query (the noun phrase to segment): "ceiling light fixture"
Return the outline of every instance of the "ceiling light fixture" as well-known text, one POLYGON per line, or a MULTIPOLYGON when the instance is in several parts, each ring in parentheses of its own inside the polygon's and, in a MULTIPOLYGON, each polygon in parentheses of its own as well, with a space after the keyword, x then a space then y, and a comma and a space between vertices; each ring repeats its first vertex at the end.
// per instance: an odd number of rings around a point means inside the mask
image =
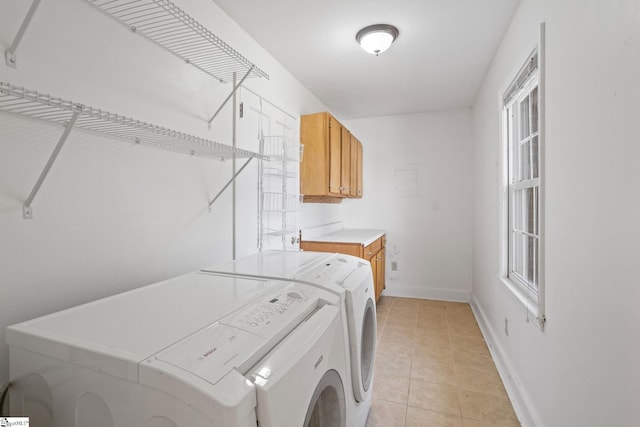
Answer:
POLYGON ((359 31, 356 36, 357 41, 366 52, 373 54, 378 55, 388 49, 400 33, 397 28, 391 25, 385 24, 377 24, 375 25, 367 26, 359 31))

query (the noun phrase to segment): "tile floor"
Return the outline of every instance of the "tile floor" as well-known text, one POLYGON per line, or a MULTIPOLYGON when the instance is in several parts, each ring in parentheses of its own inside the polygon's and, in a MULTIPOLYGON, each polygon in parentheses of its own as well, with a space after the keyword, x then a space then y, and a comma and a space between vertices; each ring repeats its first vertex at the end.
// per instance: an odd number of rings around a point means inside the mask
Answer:
POLYGON ((503 427, 520 426, 469 304, 382 296, 377 307, 378 329, 378 345, 376 355, 373 402, 366 427, 503 427))

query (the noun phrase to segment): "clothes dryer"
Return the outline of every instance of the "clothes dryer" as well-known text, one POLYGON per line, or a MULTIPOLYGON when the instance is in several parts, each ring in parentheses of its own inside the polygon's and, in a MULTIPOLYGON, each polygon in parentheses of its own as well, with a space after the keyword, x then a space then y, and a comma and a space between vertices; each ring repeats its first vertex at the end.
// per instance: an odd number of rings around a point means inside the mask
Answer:
POLYGON ((341 289, 344 295, 342 299, 347 319, 347 334, 349 342, 349 348, 352 397, 355 401, 351 415, 352 426, 365 426, 371 405, 377 335, 376 331, 377 327, 374 286, 370 265, 367 261, 348 255, 336 254, 331 257, 297 275, 295 279, 302 282, 316 285, 328 290, 341 289))
POLYGON ((365 426, 371 404, 376 342, 376 324, 375 301, 372 273, 369 263, 359 258, 347 255, 307 252, 283 252, 271 251, 251 255, 223 265, 211 267, 205 271, 221 274, 232 274, 286 280, 295 280, 328 290, 340 296, 345 327, 346 346, 348 350, 350 376, 349 393, 349 425, 355 427, 365 426))
POLYGON ((317 425, 325 427, 347 427, 346 397, 349 376, 339 297, 333 293, 301 283, 214 275, 197 272, 8 327, 6 338, 10 348, 11 414, 30 416, 32 425, 76 427, 178 427, 255 427, 258 422, 263 426, 295 427, 317 425), (319 424, 311 424, 316 419, 324 420, 319 424))

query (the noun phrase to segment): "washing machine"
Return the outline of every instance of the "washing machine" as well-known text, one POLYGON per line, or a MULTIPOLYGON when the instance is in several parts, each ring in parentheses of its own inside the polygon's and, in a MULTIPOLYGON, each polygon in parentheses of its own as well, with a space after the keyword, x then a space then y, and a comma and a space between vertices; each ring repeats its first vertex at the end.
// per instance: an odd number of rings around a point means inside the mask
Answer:
POLYGON ((256 427, 295 427, 306 426, 347 427, 347 388, 349 377, 340 302, 336 294, 304 283, 194 273, 141 288, 12 326, 6 329, 6 341, 10 348, 11 416, 29 416, 32 425, 63 427, 256 427))
POLYGON ((348 406, 349 418, 349 425, 353 427, 364 427, 371 405, 376 343, 376 321, 375 300, 371 267, 369 263, 359 258, 347 255, 307 252, 288 252, 268 251, 247 256, 226 264, 208 268, 204 271, 220 274, 233 274, 284 280, 295 280, 325 289, 339 296, 343 312, 345 343, 348 349, 348 361, 350 377, 348 406))

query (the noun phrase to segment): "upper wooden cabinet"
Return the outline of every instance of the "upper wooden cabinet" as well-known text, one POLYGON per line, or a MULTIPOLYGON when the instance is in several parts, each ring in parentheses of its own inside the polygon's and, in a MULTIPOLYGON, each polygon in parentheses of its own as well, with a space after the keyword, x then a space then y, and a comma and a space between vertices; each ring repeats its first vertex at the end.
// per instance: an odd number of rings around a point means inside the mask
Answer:
POLYGON ((362 197, 362 145, 337 119, 327 112, 301 116, 301 142, 304 146, 304 154, 300 169, 301 184, 301 193, 305 202, 320 202, 337 203, 346 197, 362 197))
POLYGON ((362 144, 351 134, 351 140, 350 167, 351 171, 350 180, 350 191, 349 193, 350 197, 361 198, 362 194, 363 171, 362 164, 362 144))

